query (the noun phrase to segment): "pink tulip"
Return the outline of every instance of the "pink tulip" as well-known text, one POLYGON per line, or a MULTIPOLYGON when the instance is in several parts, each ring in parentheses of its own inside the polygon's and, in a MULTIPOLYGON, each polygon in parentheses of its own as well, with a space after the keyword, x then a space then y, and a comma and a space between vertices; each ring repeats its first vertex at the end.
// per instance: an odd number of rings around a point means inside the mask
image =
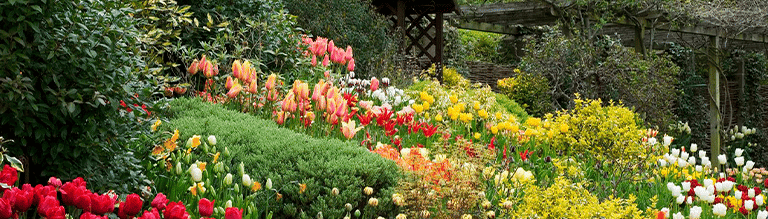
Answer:
POLYGON ((328 53, 332 53, 335 48, 335 44, 334 44, 333 40, 330 40, 328 44, 328 45, 327 49, 328 53))
POLYGON ((257 83, 254 79, 249 85, 248 88, 248 92, 252 93, 253 94, 257 94, 259 90, 258 89, 257 83))
POLYGON ((324 67, 328 67, 329 65, 329 57, 330 56, 326 55, 325 54, 322 64, 324 67))
POLYGON ((379 81, 376 77, 372 78, 370 83, 371 83, 370 89, 372 90, 370 91, 376 91, 378 89, 379 85, 379 81))
POLYGON ((239 84, 234 84, 227 94, 226 95, 231 98, 235 98, 239 93, 242 89, 242 86, 239 84))
POLYGON ((345 58, 347 62, 353 59, 353 53, 352 48, 351 46, 347 46, 345 53, 345 58))
POLYGON ((351 59, 348 64, 347 69, 347 70, 351 72, 354 71, 355 65, 355 60, 353 59, 351 59))
POLYGON ((232 78, 233 77, 228 76, 226 80, 226 82, 225 86, 227 90, 230 90, 234 84, 234 82, 232 78))
POLYGON ((317 56, 313 54, 312 57, 311 62, 311 64, 314 68, 317 64, 317 56))

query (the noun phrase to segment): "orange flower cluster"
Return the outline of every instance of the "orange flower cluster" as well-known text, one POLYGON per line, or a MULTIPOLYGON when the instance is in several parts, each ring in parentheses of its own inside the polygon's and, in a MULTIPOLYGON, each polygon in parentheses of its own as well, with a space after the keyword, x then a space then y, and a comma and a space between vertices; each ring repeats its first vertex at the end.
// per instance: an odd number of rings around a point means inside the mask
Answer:
POLYGON ((417 173, 423 174, 423 180, 431 182, 435 185, 439 185, 440 181, 448 182, 452 180, 453 178, 451 173, 452 167, 448 160, 443 160, 439 162, 434 162, 425 158, 421 153, 423 153, 417 148, 412 148, 409 150, 405 150, 407 154, 402 155, 394 148, 389 145, 383 145, 376 148, 373 152, 387 159, 395 161, 402 169, 417 173))

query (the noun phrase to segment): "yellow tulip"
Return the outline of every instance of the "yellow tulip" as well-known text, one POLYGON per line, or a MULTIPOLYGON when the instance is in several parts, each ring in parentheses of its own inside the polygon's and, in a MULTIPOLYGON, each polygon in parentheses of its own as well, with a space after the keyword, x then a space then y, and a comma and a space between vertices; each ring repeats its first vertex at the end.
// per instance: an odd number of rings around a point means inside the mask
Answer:
POLYGON ((474 138, 479 140, 481 136, 481 134, 476 132, 474 134, 474 138))
POLYGON ((478 112, 478 116, 479 116, 484 119, 487 119, 489 115, 488 114, 485 110, 481 110, 478 112))
POLYGON ((480 108, 480 102, 476 101, 474 101, 473 106, 473 107, 475 110, 479 110, 480 108))
POLYGON ((433 118, 437 121, 442 121, 443 119, 441 115, 439 114, 437 115, 433 118))
POLYGON ((456 95, 453 95, 449 96, 450 101, 452 104, 456 104, 458 101, 458 97, 456 95))

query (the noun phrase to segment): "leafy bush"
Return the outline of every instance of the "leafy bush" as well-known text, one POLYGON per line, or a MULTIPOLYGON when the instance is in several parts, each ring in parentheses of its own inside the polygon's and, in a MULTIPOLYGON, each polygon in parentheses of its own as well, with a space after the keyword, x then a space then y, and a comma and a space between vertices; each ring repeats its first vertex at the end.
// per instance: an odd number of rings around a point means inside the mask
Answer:
POLYGON ((468 61, 481 61, 495 63, 501 61, 499 51, 501 42, 504 36, 501 34, 478 31, 470 30, 459 30, 460 42, 467 47, 467 56, 463 58, 468 61))
POLYGON ((313 1, 299 0, 285 0, 285 5, 289 12, 298 17, 298 24, 314 36, 323 36, 335 41, 335 45, 350 45, 355 49, 354 54, 357 67, 355 72, 364 78, 383 75, 383 71, 389 69, 393 63, 390 58, 394 57, 397 46, 396 40, 389 35, 391 27, 389 21, 371 8, 370 1, 350 0, 317 0, 313 1))
POLYGON ((574 94, 579 93, 586 98, 622 101, 626 105, 634 108, 648 123, 661 127, 665 126, 671 121, 674 99, 668 97, 676 95, 675 87, 680 69, 667 58, 650 54, 645 57, 621 45, 619 41, 607 37, 593 42, 582 38, 568 38, 558 33, 550 33, 538 42, 531 42, 527 47, 527 54, 522 60, 521 69, 534 74, 546 77, 550 85, 549 93, 552 99, 552 105, 557 109, 568 109, 573 107, 574 94))
MULTIPOLYGON (((54 175, 69 180, 77 176, 86 176, 95 190, 106 190, 106 184, 132 182, 140 175, 132 164, 116 165, 105 161, 118 157, 125 161, 135 161, 122 145, 129 140, 138 115, 144 116, 140 107, 135 107, 134 113, 127 113, 128 106, 121 108, 121 100, 129 101, 133 96, 122 86, 132 79, 131 73, 135 67, 143 66, 137 44, 138 32, 135 28, 135 20, 129 16, 132 11, 128 5, 119 1, 56 1, 32 0, 28 1, 6 1, 0 4, 0 54, 4 54, 0 60, 4 65, 0 66, 0 131, 5 137, 16 141, 10 151, 29 161, 28 174, 32 183, 41 182, 54 175), (98 172, 107 166, 121 169, 111 173, 98 172), (121 172, 131 172, 131 175, 117 175, 121 172)), ((125 190, 136 190, 138 185, 126 183, 125 190)))
POLYGON ((495 96, 497 103, 508 112, 517 116, 522 121, 528 118, 529 114, 516 102, 505 95, 503 94, 496 93, 495 96))
MULTIPOLYGON (((338 140, 316 139, 278 127, 273 121, 258 119, 252 116, 234 111, 225 110, 221 106, 204 103, 198 99, 178 99, 171 102, 170 112, 174 119, 170 121, 173 127, 177 127, 181 133, 197 133, 216 135, 220 145, 228 145, 235 163, 244 162, 253 179, 262 182, 269 178, 276 184, 287 184, 294 181, 306 183, 308 188, 306 195, 299 196, 297 191, 284 195, 282 200, 277 203, 279 209, 274 216, 279 218, 298 217, 301 212, 312 215, 322 212, 325 217, 338 218, 345 216, 344 204, 349 202, 357 209, 381 215, 388 215, 395 212, 391 200, 391 195, 399 177, 396 165, 350 142, 342 142, 338 140), (362 188, 368 186, 375 188, 374 196, 380 199, 378 207, 365 206, 368 199, 362 192, 362 188), (331 196, 331 188, 337 188, 341 191, 339 196, 331 196)), ((181 136, 182 140, 191 136, 181 136)))
POLYGON ((525 72, 521 72, 517 69, 514 71, 518 73, 515 77, 505 78, 497 81, 499 91, 517 102, 522 103, 522 107, 535 116, 541 116, 552 111, 551 103, 551 99, 548 92, 550 89, 548 80, 544 77, 525 72))

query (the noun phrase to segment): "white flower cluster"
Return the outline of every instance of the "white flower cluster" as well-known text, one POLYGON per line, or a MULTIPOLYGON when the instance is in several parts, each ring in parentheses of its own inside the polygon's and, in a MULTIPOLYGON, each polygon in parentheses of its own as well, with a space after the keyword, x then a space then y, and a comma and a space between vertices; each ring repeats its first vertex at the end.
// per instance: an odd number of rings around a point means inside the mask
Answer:
POLYGON ((682 123, 684 122, 679 121, 675 124, 670 124, 669 127, 670 130, 682 133, 686 133, 689 134, 691 133, 691 129, 688 123, 689 122, 682 123))
POLYGON ((665 167, 671 165, 677 164, 678 167, 683 168, 690 166, 694 166, 695 170, 701 172, 704 168, 711 169, 711 164, 710 160, 706 155, 706 151, 698 151, 698 146, 695 144, 691 144, 689 152, 693 153, 697 151, 700 159, 700 165, 696 165, 696 160, 695 153, 693 156, 684 150, 674 148, 670 150, 670 153, 663 154, 663 159, 658 160, 660 166, 665 167))
POLYGON ((380 80, 375 77, 368 79, 361 79, 355 78, 355 72, 350 72, 347 76, 341 77, 338 82, 341 88, 343 93, 351 93, 355 92, 360 93, 382 102, 394 106, 409 102, 410 99, 405 95, 403 90, 390 85, 390 79, 385 77, 380 80))

